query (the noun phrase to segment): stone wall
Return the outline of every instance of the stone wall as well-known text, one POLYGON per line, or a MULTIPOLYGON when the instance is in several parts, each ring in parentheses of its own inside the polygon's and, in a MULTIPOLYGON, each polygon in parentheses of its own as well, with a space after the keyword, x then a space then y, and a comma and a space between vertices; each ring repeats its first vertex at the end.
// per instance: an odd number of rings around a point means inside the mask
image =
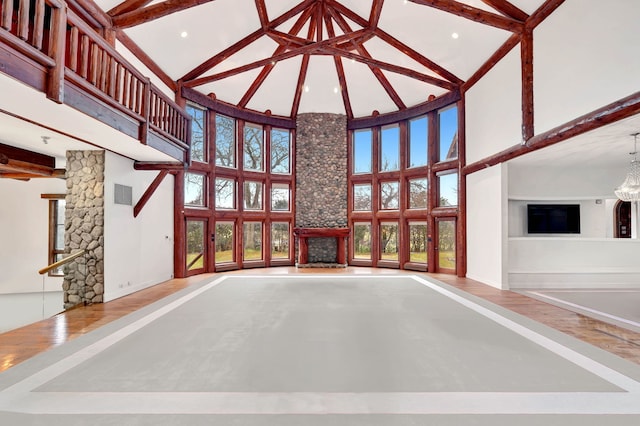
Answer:
MULTIPOLYGON (((297 116, 296 151, 296 227, 325 228, 338 228, 347 227, 347 121, 345 115, 322 113, 306 113, 297 116)), ((311 238, 309 242, 309 262, 335 262, 336 244, 334 238, 311 238)))
POLYGON ((105 155, 104 151, 67 151, 65 230, 65 249, 70 254, 85 248, 88 253, 65 265, 63 286, 64 294, 64 309, 80 304, 103 302, 104 286, 104 175, 105 155))

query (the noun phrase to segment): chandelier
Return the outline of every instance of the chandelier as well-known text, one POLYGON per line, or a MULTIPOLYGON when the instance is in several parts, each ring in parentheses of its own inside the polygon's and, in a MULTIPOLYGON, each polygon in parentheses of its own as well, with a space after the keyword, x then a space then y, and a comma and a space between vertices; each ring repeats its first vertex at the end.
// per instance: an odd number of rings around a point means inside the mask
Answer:
POLYGON ((615 193, 618 198, 623 201, 640 201, 640 164, 637 159, 637 138, 640 133, 631 134, 634 138, 634 150, 629 154, 634 156, 631 162, 629 170, 625 180, 619 187, 615 189, 615 193))

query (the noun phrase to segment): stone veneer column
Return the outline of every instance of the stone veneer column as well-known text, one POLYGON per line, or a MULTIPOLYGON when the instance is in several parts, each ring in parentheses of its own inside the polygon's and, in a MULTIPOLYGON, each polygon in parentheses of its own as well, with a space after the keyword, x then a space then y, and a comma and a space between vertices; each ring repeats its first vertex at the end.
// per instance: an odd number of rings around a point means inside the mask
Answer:
MULTIPOLYGON (((296 227, 340 228, 348 226, 347 211, 347 123, 345 115, 322 113, 306 113, 297 116, 296 151, 296 227)), ((309 262, 335 262, 336 241, 330 238, 309 239, 309 262)))
POLYGON ((104 151, 67 151, 65 230, 65 249, 70 254, 85 248, 88 253, 65 265, 63 286, 64 294, 64 305, 65 309, 76 305, 103 302, 104 286, 104 175, 105 155, 104 151))

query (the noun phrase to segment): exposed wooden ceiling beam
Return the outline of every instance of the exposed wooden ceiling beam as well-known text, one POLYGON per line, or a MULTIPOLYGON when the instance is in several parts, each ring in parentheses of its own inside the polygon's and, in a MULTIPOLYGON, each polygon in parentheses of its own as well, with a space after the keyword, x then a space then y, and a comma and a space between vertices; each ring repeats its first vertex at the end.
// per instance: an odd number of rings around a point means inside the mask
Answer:
POLYGON ((2 170, 2 166, 0 166, 0 178, 4 178, 20 180, 27 181, 34 178, 54 178, 65 179, 66 175, 66 169, 54 169, 52 175, 41 175, 29 173, 13 172, 7 172, 2 170))
POLYGON ((152 0, 126 0, 106 12, 112 17, 136 10, 145 6, 152 2, 152 0))
MULTIPOLYGON (((368 65, 373 74, 378 80, 398 109, 405 109, 406 106, 398 94, 388 80, 382 71, 378 68, 368 65)), ((330 7, 329 12, 332 16, 343 32, 347 33, 352 31, 351 27, 344 17, 341 15, 334 9, 330 7)), ((368 58, 373 58, 362 44, 356 44, 354 41, 355 49, 361 55, 368 58)))
POLYGON ((358 61, 378 68, 396 73, 430 84, 450 90, 457 89, 457 85, 448 81, 439 79, 435 77, 421 73, 415 70, 377 60, 372 58, 368 58, 345 50, 330 46, 322 46, 317 48, 319 52, 331 55, 337 55, 358 61))
POLYGON ((155 61, 149 57, 123 30, 116 30, 116 38, 130 51, 169 88, 175 92, 177 89, 177 85, 175 81, 169 77, 155 61))
MULTIPOLYGON (((310 54, 303 54, 302 62, 298 78, 290 115, 294 119, 298 113, 303 90, 309 63, 310 58, 310 54)), ((316 22, 313 18, 310 22, 307 35, 307 39, 312 40, 314 36, 315 32, 315 28, 316 22)))
POLYGON ((354 12, 350 9, 346 7, 339 2, 335 0, 325 0, 329 5, 340 13, 345 16, 358 25, 364 28, 370 27, 370 21, 360 16, 354 12))
POLYGON ((186 82, 191 80, 201 75, 210 69, 214 67, 229 57, 241 50, 261 37, 265 34, 262 29, 258 29, 245 37, 236 43, 230 46, 204 62, 183 76, 180 80, 186 82))
POLYGON ((266 30, 269 22, 265 0, 255 0, 256 8, 258 14, 262 29, 266 30))
POLYGON ((373 28, 377 27, 380 17, 381 11, 384 1, 385 0, 373 0, 373 2, 371 8, 371 12, 369 20, 369 25, 372 29, 373 28))
POLYGON ((489 12, 452 0, 408 0, 414 3, 434 8, 483 24, 491 26, 512 32, 521 33, 524 26, 524 22, 489 12))
POLYGON ((487 73, 519 43, 521 38, 520 34, 512 34, 501 46, 501 47, 492 54, 485 62, 461 87, 462 91, 465 92, 471 88, 474 85, 487 73))
POLYGON ((504 150, 483 159, 467 165, 463 169, 463 174, 467 175, 512 159, 536 150, 564 141, 576 136, 640 113, 640 92, 636 92, 631 95, 597 109, 547 131, 534 136, 524 144, 518 143, 504 150))
POLYGON ((0 170, 4 173, 26 175, 34 175, 38 177, 64 177, 65 173, 63 168, 61 173, 58 169, 28 162, 13 159, 3 156, 0 160, 0 170))
POLYGON ((260 60, 216 74, 184 82, 184 87, 194 87, 233 76, 268 64, 274 61, 281 61, 298 55, 316 52, 327 46, 338 45, 336 44, 358 38, 369 31, 364 29, 355 32, 324 40, 320 42, 313 43, 293 49, 278 55, 260 60))
MULTIPOLYGON (((8 164, 7 161, 13 160, 17 160, 25 163, 29 163, 49 169, 55 169, 55 158, 51 156, 28 150, 0 143, 0 163, 4 164, 8 164)), ((3 109, 2 113, 6 113, 3 109)))
POLYGON ((499 12, 508 17, 524 22, 529 18, 529 15, 511 3, 505 0, 481 0, 486 4, 490 6, 499 12))
MULTIPOLYGON (((274 68, 276 64, 274 61, 265 66, 258 76, 246 92, 238 104, 238 107, 245 108, 250 100, 252 98, 274 68)), ((303 27, 311 15, 311 9, 308 9, 301 14, 287 35, 288 36, 296 36, 303 27)), ((286 51, 289 45, 282 45, 276 48, 272 56, 276 56, 286 51)))
POLYGON ((166 0, 163 2, 154 4, 115 16, 112 19, 113 25, 118 28, 127 28, 149 22, 168 15, 196 6, 210 2, 215 0, 166 0))
POLYGON ((181 171, 185 169, 185 165, 183 163, 173 162, 150 162, 134 161, 134 169, 142 171, 157 171, 161 170, 176 171, 181 171))
POLYGON ((420 54, 420 53, 398 40, 394 37, 379 28, 373 30, 374 34, 387 43, 417 62, 449 81, 456 84, 462 84, 464 80, 462 80, 441 66, 420 54))
POLYGON ((534 12, 526 22, 526 27, 529 29, 533 29, 543 21, 554 11, 561 5, 563 4, 565 0, 547 0, 534 12))
MULTIPOLYGON (((179 79, 185 82, 192 80, 206 72, 230 56, 252 43, 265 34, 264 29, 258 29, 234 44, 205 61, 179 79)), ((279 16, 270 23, 270 28, 275 29, 280 25, 298 14, 314 3, 316 0, 305 0, 293 8, 279 16)))
MULTIPOLYGON (((334 55, 333 57, 340 86, 340 89, 346 114, 348 119, 353 119, 353 112, 350 101, 342 60, 340 56, 334 55)), ((335 33, 331 19, 330 15, 324 9, 323 11, 325 14, 324 19, 327 30, 328 36, 335 39, 335 33)))

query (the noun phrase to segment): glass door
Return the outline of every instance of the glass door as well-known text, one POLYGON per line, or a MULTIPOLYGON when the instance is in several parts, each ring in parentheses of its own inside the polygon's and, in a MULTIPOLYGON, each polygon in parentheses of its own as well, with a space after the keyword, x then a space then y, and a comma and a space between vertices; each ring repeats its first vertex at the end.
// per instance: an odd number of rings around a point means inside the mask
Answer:
POLYGON ((206 272, 207 260, 207 235, 208 221, 204 219, 187 218, 186 221, 186 271, 187 276, 198 274, 206 272))
POLYGON ((436 226, 435 245, 436 254, 435 259, 436 264, 435 266, 436 272, 455 273, 456 267, 456 218, 436 218, 435 222, 436 226))

